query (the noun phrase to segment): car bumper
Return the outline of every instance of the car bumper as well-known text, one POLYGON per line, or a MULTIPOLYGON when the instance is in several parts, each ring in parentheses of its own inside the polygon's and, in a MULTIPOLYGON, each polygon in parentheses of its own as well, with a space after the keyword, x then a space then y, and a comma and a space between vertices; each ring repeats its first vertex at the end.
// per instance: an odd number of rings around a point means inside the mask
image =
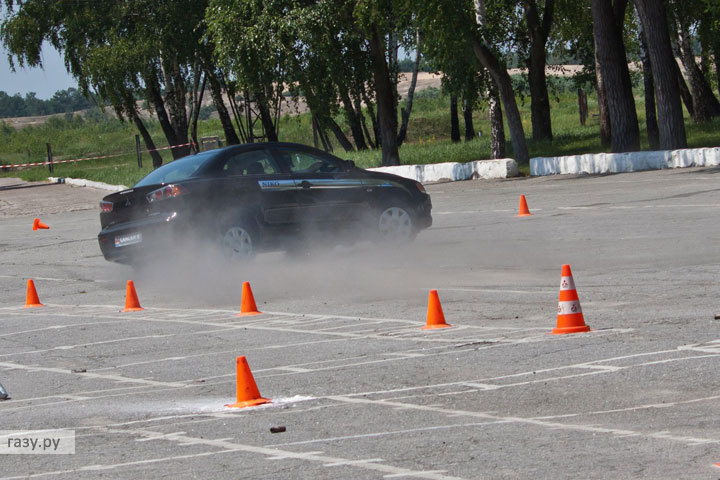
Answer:
POLYGON ((121 263, 129 264, 166 252, 175 246, 178 232, 178 228, 181 222, 177 212, 164 212, 153 216, 109 226, 101 230, 98 236, 98 242, 102 253, 106 260, 121 263))

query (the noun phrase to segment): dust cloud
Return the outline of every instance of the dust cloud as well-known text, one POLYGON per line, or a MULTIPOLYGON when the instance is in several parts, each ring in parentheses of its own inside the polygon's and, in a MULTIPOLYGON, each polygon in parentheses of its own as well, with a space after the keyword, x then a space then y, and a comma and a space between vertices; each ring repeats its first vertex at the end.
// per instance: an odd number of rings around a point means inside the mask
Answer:
POLYGON ((118 282, 124 282, 128 275, 132 275, 137 285, 142 285, 144 296, 151 295, 161 304, 199 308, 235 308, 239 307, 242 282, 250 281, 261 311, 261 300, 281 308, 305 303, 326 304, 330 307, 349 303, 380 301, 400 297, 416 297, 422 299, 433 282, 433 259, 439 259, 437 245, 428 245, 419 238, 413 242, 393 245, 375 241, 362 241, 349 245, 335 245, 329 242, 312 241, 297 249, 259 253, 249 260, 232 262, 223 257, 216 245, 209 242, 196 242, 171 254, 160 252, 133 269, 120 267, 116 268, 118 282))

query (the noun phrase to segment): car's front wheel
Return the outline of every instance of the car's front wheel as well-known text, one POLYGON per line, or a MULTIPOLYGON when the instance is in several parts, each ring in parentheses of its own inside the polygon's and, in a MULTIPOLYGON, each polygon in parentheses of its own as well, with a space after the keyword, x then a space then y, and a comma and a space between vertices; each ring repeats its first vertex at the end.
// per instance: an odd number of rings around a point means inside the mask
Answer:
POLYGON ((255 236, 252 229, 245 225, 234 225, 225 229, 222 234, 221 243, 221 250, 224 258, 229 261, 234 262, 239 262, 248 260, 254 257, 255 253, 255 236))
POLYGON ((412 216, 408 208, 403 205, 391 205, 381 210, 377 220, 377 230, 380 240, 392 243, 401 243, 407 241, 411 241, 416 237, 416 232, 412 216))

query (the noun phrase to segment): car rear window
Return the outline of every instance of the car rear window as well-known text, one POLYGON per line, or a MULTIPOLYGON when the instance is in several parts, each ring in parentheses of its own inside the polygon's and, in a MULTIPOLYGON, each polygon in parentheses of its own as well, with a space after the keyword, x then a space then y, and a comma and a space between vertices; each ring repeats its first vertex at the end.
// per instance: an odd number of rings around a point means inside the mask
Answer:
POLYGON ((214 157, 216 153, 212 151, 208 151, 194 155, 187 156, 173 161, 158 168, 139 181, 134 187, 139 187, 160 184, 166 184, 185 180, 192 177, 198 171, 201 166, 214 157))

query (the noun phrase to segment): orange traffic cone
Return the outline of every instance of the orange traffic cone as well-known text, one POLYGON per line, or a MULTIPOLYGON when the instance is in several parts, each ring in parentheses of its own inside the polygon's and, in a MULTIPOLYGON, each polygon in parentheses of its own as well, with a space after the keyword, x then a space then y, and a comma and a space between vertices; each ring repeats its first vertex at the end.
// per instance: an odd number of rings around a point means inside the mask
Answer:
POLYGON ((32 228, 34 231, 40 229, 49 229, 50 227, 46 224, 42 222, 41 222, 39 218, 35 218, 33 222, 33 226, 32 228))
POLYGON ((43 307, 44 305, 40 303, 36 289, 34 283, 33 279, 28 279, 27 284, 26 303, 24 308, 43 307))
POLYGON ((138 311, 145 310, 140 306, 133 280, 128 280, 126 288, 126 298, 125 307, 121 312, 138 311))
POLYGON ((431 290, 429 294, 427 316, 427 324, 421 329, 433 329, 451 327, 451 325, 447 324, 443 313, 437 290, 431 290))
POLYGON ((238 356, 236 359, 237 373, 237 384, 236 389, 237 401, 233 404, 226 404, 225 407, 238 408, 242 408, 259 405, 266 403, 270 403, 271 399, 261 397, 245 356, 238 356))
POLYGON ((519 212, 517 216, 520 217, 529 216, 533 215, 529 211, 526 199, 524 195, 520 195, 519 208, 519 212))
POLYGON ((241 305, 241 312, 236 316, 249 316, 261 314, 262 312, 258 311, 251 288, 249 282, 243 282, 242 288, 241 305))
POLYGON ((570 267, 568 264, 562 266, 561 280, 559 296, 557 323, 557 327, 552 330, 552 334, 565 334, 587 332, 591 330, 585 323, 570 267))

